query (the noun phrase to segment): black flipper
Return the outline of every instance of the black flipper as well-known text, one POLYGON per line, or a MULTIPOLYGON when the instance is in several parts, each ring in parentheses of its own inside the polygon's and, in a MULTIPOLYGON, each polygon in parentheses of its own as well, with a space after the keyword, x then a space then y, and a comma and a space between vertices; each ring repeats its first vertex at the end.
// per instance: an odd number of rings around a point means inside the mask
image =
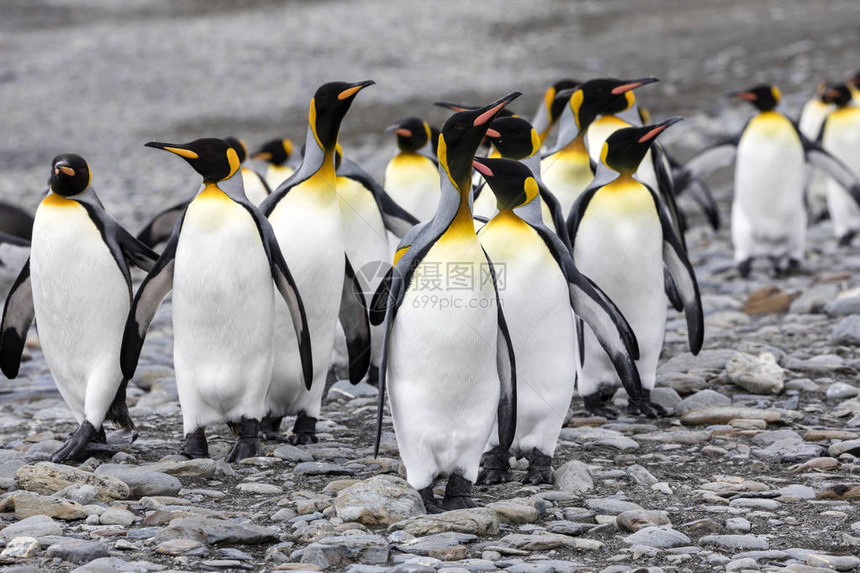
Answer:
POLYGON ((346 336, 349 365, 349 376, 351 384, 358 384, 364 377, 370 365, 371 355, 371 345, 370 324, 368 318, 367 307, 360 284, 348 259, 345 256, 345 271, 339 315, 339 319, 346 336))
POLYGON ((172 288, 176 249, 184 217, 184 212, 178 222, 162 254, 139 288, 135 296, 130 309, 124 332, 120 356, 121 369, 126 380, 130 380, 134 375, 148 328, 161 302, 172 288))
POLYGON ((106 414, 106 419, 127 430, 135 430, 136 426, 130 416, 126 402, 127 379, 123 379, 117 390, 114 398, 106 414))
POLYGON ((34 318, 34 307, 29 267, 30 263, 28 258, 12 287, 7 297, 0 326, 0 369, 7 378, 14 379, 18 374, 22 355, 28 332, 34 318))
POLYGON ((152 248, 162 242, 168 240, 187 207, 193 199, 192 198, 172 206, 156 214, 150 222, 138 233, 137 238, 141 243, 147 247, 152 248))
POLYGON ((376 290, 372 298, 371 304, 368 310, 370 323, 372 325, 377 326, 383 323, 385 316, 392 279, 393 265, 386 273, 376 290))
POLYGON ((678 312, 682 311, 684 307, 682 298, 676 286, 668 269, 664 266, 664 290, 674 310, 678 312))
POLYGON ((730 164, 734 161, 737 151, 737 146, 740 140, 741 132, 734 137, 705 148, 691 158, 675 172, 675 180, 676 194, 682 193, 692 181, 730 164))
POLYGON ((547 207, 552 217, 554 230, 569 251, 571 250, 570 238, 567 233, 565 219, 559 202, 552 192, 545 185, 539 185, 539 190, 540 198, 547 207))
POLYGON ((650 150, 652 154, 652 163, 655 171, 659 194, 666 208, 676 230, 678 236, 686 251, 685 233, 686 231, 686 220, 683 213, 679 208, 676 201, 676 193, 673 180, 670 173, 667 169, 663 156, 662 148, 657 142, 651 145, 650 150))

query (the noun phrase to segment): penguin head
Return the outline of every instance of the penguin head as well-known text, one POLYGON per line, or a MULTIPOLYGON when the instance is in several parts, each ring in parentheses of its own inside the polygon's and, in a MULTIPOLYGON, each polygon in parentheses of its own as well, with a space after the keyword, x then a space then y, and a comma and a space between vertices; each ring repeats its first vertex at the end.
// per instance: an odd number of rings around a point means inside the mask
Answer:
POLYGON ((340 125, 357 93, 367 86, 374 85, 375 81, 368 80, 355 83, 333 82, 324 84, 317 89, 310 103, 309 118, 309 125, 319 146, 326 151, 332 152, 337 142, 340 125))
POLYGON ((77 154, 63 154, 53 158, 51 175, 49 181, 49 186, 52 192, 64 197, 74 196, 86 190, 91 182, 91 173, 87 161, 77 154))
POLYGON ((293 153, 293 143, 287 138, 282 139, 278 138, 267 142, 256 152, 250 157, 255 160, 262 160, 278 166, 285 164, 293 153))
POLYGON ((781 100, 781 93, 778 87, 774 85, 760 85, 748 90, 730 93, 729 96, 748 101, 754 105, 758 111, 770 111, 777 107, 781 100))
POLYGON ((608 137, 601 151, 601 161, 608 167, 624 175, 629 175, 634 173, 659 134, 667 128, 683 119, 679 116, 674 116, 655 124, 639 127, 631 127, 618 130, 608 137))
POLYGON ((426 145, 432 136, 429 124, 417 117, 412 117, 401 120, 385 129, 385 133, 394 133, 397 137, 398 148, 402 151, 407 152, 414 152, 426 145))
POLYGON ((534 199, 539 194, 539 186, 531 170, 520 162, 508 159, 476 157, 473 161, 473 166, 483 177, 496 197, 498 211, 510 210, 523 205, 534 199))
POLYGON ((599 116, 619 113, 631 107, 635 102, 634 89, 659 81, 655 76, 630 80, 626 80, 610 78, 597 78, 588 81, 567 93, 561 91, 560 96, 569 98, 569 104, 576 120, 579 131, 584 131, 599 116))
POLYGON ((545 114, 546 127, 540 135, 544 139, 560 116, 573 90, 579 86, 581 82, 571 79, 561 79, 548 87, 544 94, 543 100, 540 111, 545 114), (563 91, 565 95, 561 95, 563 91))
POLYGON ((499 117, 491 123, 486 136, 504 158, 519 160, 533 155, 540 150, 541 142, 538 134, 529 122, 524 119, 516 117, 499 117))
POLYGON ((145 146, 165 150, 175 154, 186 160, 203 178, 204 183, 213 183, 227 179, 236 173, 240 166, 239 156, 235 149, 224 140, 215 138, 205 138, 182 144, 176 144, 157 142, 147 142, 145 146))
POLYGON ((822 101, 826 103, 833 104, 839 107, 847 106, 852 100, 852 94, 847 84, 834 84, 827 88, 822 95, 822 101))
POLYGON ((242 139, 230 136, 223 138, 237 153, 240 164, 244 162, 247 157, 248 153, 247 147, 245 143, 242 139))
POLYGON ((520 92, 513 92, 490 104, 479 108, 457 112, 450 117, 442 127, 437 150, 437 156, 440 163, 445 169, 453 183, 463 192, 470 189, 469 183, 472 167, 472 160, 485 134, 491 123, 508 103, 520 95, 520 92))

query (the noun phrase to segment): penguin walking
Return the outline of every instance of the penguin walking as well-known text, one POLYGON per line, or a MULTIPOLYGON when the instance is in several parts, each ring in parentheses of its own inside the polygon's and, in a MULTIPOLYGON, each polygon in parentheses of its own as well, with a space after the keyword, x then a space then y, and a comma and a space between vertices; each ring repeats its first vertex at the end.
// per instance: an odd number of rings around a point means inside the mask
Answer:
MULTIPOLYGON (((816 87, 816 95, 806 102, 801 110, 797 123, 799 131, 809 140, 818 142, 824 120, 835 107, 831 104, 827 103, 822 99, 828 86, 823 82, 816 87)), ((821 171, 810 171, 805 194, 809 216, 813 223, 828 219, 827 198, 827 187, 828 179, 821 171)))
MULTIPOLYGON (((167 208, 154 216, 137 235, 138 240, 148 247, 152 248, 169 239, 177 223, 193 197, 191 197, 167 208)), ((260 175, 255 170, 241 166, 240 171, 247 197, 254 205, 258 205, 272 191, 260 175)), ((236 151, 240 164, 244 162, 247 156, 247 148, 243 140, 229 136, 223 139, 236 151)))
POLYGON ((470 491, 477 478, 482 451, 498 416, 499 445, 507 450, 513 438, 516 420, 515 366, 511 344, 497 290, 494 268, 476 238, 470 207, 472 160, 491 121, 520 93, 514 92, 484 107, 453 114, 443 125, 438 146, 441 200, 433 220, 406 236, 395 254, 395 266, 375 298, 387 301, 384 311, 384 342, 379 384, 376 451, 378 447, 385 399, 386 380, 390 380, 390 405, 401 457, 406 469, 407 481, 419 491, 429 513, 474 506, 470 491), (444 499, 440 503, 433 494, 433 480, 449 475, 444 499))
POLYGON ((339 318, 347 339, 350 381, 357 383, 364 377, 370 365, 370 330, 361 286, 346 253, 343 217, 338 201, 335 155, 340 125, 357 93, 374 82, 365 81, 355 83, 333 82, 318 87, 310 103, 305 150, 301 163, 291 177, 279 186, 261 205, 261 210, 269 219, 304 300, 313 350, 313 374, 310 379, 303 378, 295 352, 295 335, 281 306, 276 306, 275 357, 272 379, 266 401, 268 413, 263 429, 264 436, 270 439, 286 439, 293 444, 317 442, 316 429, 339 318), (282 418, 287 415, 297 415, 292 435, 283 438, 278 432, 282 418))
POLYGON ((287 138, 277 138, 264 143, 251 157, 252 160, 264 161, 266 164, 266 170, 264 176, 264 180, 270 189, 275 189, 293 174, 294 168, 288 164, 294 152, 294 146, 291 140, 287 138))
POLYGON ((128 317, 122 344, 122 372, 130 379, 137 365, 147 329, 162 299, 173 289, 174 362, 185 438, 182 454, 190 458, 209 457, 205 426, 217 422, 227 422, 238 439, 227 458, 228 463, 259 455, 259 424, 266 411, 266 395, 271 378, 273 361, 274 287, 285 300, 293 323, 299 365, 309 382, 311 371, 311 343, 303 303, 268 221, 245 196, 237 151, 222 139, 208 138, 181 144, 150 142, 145 145, 182 156, 203 178, 203 187, 182 214, 160 258, 138 290, 128 317))
POLYGON ((504 288, 499 288, 499 298, 503 308, 516 360, 517 396, 517 414, 516 431, 510 451, 500 448, 496 434, 491 433, 477 482, 488 484, 509 481, 509 456, 528 457, 529 467, 523 483, 552 483, 552 459, 559 433, 564 423, 575 387, 578 339, 573 311, 587 323, 606 352, 633 403, 638 401, 641 384, 634 360, 639 358, 635 335, 621 313, 595 285, 576 268, 568 247, 543 223, 539 203, 539 185, 533 172, 524 164, 506 159, 475 158, 474 166, 482 175, 497 199, 498 213, 478 232, 478 239, 495 266, 504 270, 504 288))
MULTIPOLYGON (((841 161, 856 177, 860 177, 860 107, 853 101, 850 89, 846 84, 830 86, 823 94, 824 102, 835 108, 824 120, 820 133, 820 143, 822 148, 841 161)), ((829 179, 826 191, 827 204, 839 246, 849 246, 860 229, 860 204, 835 181, 829 179)))
POLYGON ((440 179, 437 161, 430 156, 420 151, 432 143, 432 131, 428 123, 416 117, 411 117, 397 122, 386 129, 386 133, 394 133, 397 138, 398 153, 386 164, 383 186, 394 201, 419 221, 428 221, 432 218, 439 203, 440 191, 440 179))
POLYGON ((758 112, 737 135, 707 148, 692 157, 681 169, 685 180, 696 178, 735 161, 734 196, 732 207, 732 238, 734 246, 734 259, 741 277, 749 276, 754 258, 766 257, 771 260, 775 273, 779 275, 799 268, 805 252, 807 221, 804 197, 807 164, 822 171, 845 188, 856 201, 860 202, 860 183, 842 163, 803 135, 792 121, 776 109, 782 97, 777 86, 761 85, 751 89, 729 95, 753 104, 758 112))
MULTIPOLYGON (((637 365, 642 385, 640 402, 628 401, 628 411, 653 416, 665 414, 663 408, 651 401, 650 396, 656 381, 656 369, 663 342, 667 310, 663 294, 665 266, 678 290, 686 315, 691 352, 696 355, 702 346, 704 330, 701 301, 695 274, 673 225, 655 192, 633 177, 656 137, 664 130, 682 118, 674 117, 653 125, 618 130, 608 137, 601 153, 601 162, 593 184, 576 200, 568 222, 575 262, 580 271, 594 281, 619 308, 635 332, 640 354, 637 365)), ((618 376, 590 330, 585 330, 584 361, 578 389, 587 411, 601 415, 606 413, 601 395, 601 386, 618 386, 618 376)))
POLYGON ((108 215, 91 185, 91 171, 86 161, 77 154, 62 154, 53 159, 48 194, 39 205, 33 224, 30 256, 7 297, 0 329, 0 367, 8 378, 16 378, 29 325, 36 319, 41 347, 60 393, 79 423, 78 429, 50 458, 55 462, 86 459, 94 445, 106 443, 103 421, 109 420, 130 431, 135 429, 125 403, 127 379, 120 369, 120 346, 124 324, 132 301, 130 264, 150 271, 158 256, 140 243, 108 215))

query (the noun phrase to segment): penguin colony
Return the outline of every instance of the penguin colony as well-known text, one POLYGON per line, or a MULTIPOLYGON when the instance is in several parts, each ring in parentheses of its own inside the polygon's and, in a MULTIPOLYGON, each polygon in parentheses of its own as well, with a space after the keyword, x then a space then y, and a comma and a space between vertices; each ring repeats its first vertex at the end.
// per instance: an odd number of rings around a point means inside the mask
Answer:
POLYGON ((820 87, 797 124, 777 110, 782 96, 776 86, 759 86, 730 95, 753 104, 757 113, 737 136, 707 148, 682 165, 667 155, 657 138, 681 117, 652 122, 634 94, 657 78, 561 80, 548 88, 531 122, 508 110, 518 91, 479 106, 439 102, 454 112, 439 130, 414 116, 388 126, 399 147, 380 183, 344 154, 337 141, 341 124, 357 95, 373 81, 324 83, 310 99, 307 131, 301 154, 288 138, 268 141, 249 157, 266 164, 263 174, 242 165, 249 153, 241 139, 205 138, 186 143, 149 142, 145 145, 180 157, 202 177, 197 192, 154 216, 135 237, 111 218, 96 195, 87 161, 75 154, 59 155, 52 161, 49 186, 34 218, 11 205, 0 205, 0 242, 4 248, 29 249, 29 257, 6 299, 0 330, 0 370, 15 379, 30 325, 36 320, 41 346, 58 388, 80 425, 51 460, 80 461, 107 447, 105 419, 137 437, 125 400, 149 326, 162 300, 172 291, 175 374, 183 418, 183 456, 208 457, 205 427, 225 421, 237 437, 229 462, 259 455, 261 439, 303 444, 317 442, 316 427, 323 396, 341 362, 353 384, 366 379, 378 387, 376 449, 387 402, 409 483, 419 491, 428 513, 475 506, 471 486, 509 481, 511 456, 529 460, 525 483, 551 483, 554 448, 575 389, 589 414, 616 417, 606 400, 619 385, 628 392, 628 413, 659 417, 667 413, 651 399, 669 304, 685 314, 691 351, 698 354, 704 339, 702 300, 684 239, 686 220, 674 199, 687 190, 716 229, 718 210, 701 177, 735 160, 735 180, 731 224, 738 274, 748 276, 756 259, 769 259, 776 274, 793 272, 802 264, 809 207, 816 219, 829 213, 840 245, 849 245, 860 230, 860 73, 847 83, 820 87), (131 265, 148 273, 135 294, 132 288, 131 265), (448 477, 443 499, 434 497, 434 481, 448 477), (823 172, 826 182, 808 177, 808 165, 823 172), (295 415, 292 431, 281 433, 282 420, 295 415))

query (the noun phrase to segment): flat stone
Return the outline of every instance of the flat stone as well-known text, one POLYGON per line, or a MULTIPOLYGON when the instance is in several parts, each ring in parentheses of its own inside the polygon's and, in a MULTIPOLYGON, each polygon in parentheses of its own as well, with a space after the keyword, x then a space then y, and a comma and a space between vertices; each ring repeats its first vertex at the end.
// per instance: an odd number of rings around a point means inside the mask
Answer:
POLYGON ((688 396, 682 400, 677 409, 678 413, 683 414, 692 410, 714 406, 727 406, 731 404, 731 399, 727 396, 708 388, 706 388, 688 396))
POLYGON ((659 480, 645 468, 638 464, 633 464, 627 468, 627 474, 636 484, 647 486, 651 486, 659 482, 659 480))
POLYGON ((751 535, 708 535, 700 538, 699 543, 703 545, 710 545, 732 550, 764 550, 768 549, 769 545, 766 539, 751 535))
POLYGON ((293 471, 296 476, 305 475, 313 476, 316 475, 351 475, 355 473, 354 470, 340 465, 322 462, 301 462, 295 466, 293 471))
POLYGON ((646 527, 657 526, 671 525, 667 512, 660 510, 630 510, 619 513, 616 517, 616 523, 620 529, 630 532, 636 532, 646 527))
POLYGON ((15 515, 18 520, 37 515, 44 515, 53 518, 70 521, 86 518, 88 513, 81 504, 66 501, 52 497, 38 495, 27 492, 18 492, 14 495, 15 515))
POLYGON ((217 463, 211 459, 188 459, 190 460, 170 461, 160 462, 143 466, 141 468, 147 470, 167 474, 176 477, 210 478, 214 476, 217 470, 217 463))
POLYGON ((127 510, 119 508, 108 508, 99 517, 99 522, 103 525, 121 525, 127 527, 131 526, 135 520, 135 515, 131 512, 127 510))
POLYGON ((729 359, 734 355, 735 351, 730 349, 705 349, 695 356, 690 353, 683 353, 673 357, 658 367, 658 374, 679 373, 688 373, 692 370, 713 370, 720 371, 724 369, 729 359))
POLYGON ((131 489, 131 496, 138 498, 148 496, 157 496, 164 495, 169 496, 176 495, 182 488, 182 483, 178 478, 164 473, 149 470, 123 464, 103 464, 96 469, 96 475, 113 477, 127 484, 131 489))
POLYGON ((653 526, 643 528, 624 538, 624 543, 631 546, 638 545, 643 545, 648 547, 665 548, 685 546, 691 544, 691 539, 684 534, 669 527, 662 527, 653 526))
POLYGON ((828 452, 823 446, 813 443, 806 442, 793 439, 784 439, 778 440, 763 449, 756 449, 751 452, 753 456, 768 460, 779 460, 785 463, 797 463, 820 457, 828 452))
POLYGON ((860 568, 860 557, 848 555, 842 556, 838 556, 816 554, 807 556, 806 565, 817 567, 824 567, 840 571, 851 571, 860 568))
POLYGON ((777 490, 781 498, 803 499, 806 500, 815 499, 817 492, 814 488, 799 484, 793 484, 781 488, 777 490))
MULTIPOLYGON (((398 550, 404 553, 431 557, 442 560, 451 560, 442 558, 452 556, 452 554, 443 550, 455 548, 458 553, 460 548, 465 549, 464 545, 473 542, 478 538, 474 535, 451 532, 444 533, 411 539, 396 546, 398 550)), ((465 555, 458 558, 460 559, 465 558, 465 555)))
POLYGON ((778 509, 781 505, 781 503, 773 499, 755 498, 736 498, 729 503, 730 507, 748 508, 752 508, 768 510, 773 510, 778 509))
MULTIPOLYGON (((860 394, 860 390, 855 386, 842 382, 835 382, 827 387, 825 393, 828 399, 844 400, 855 397, 860 394)), ((860 321, 860 315, 856 318, 860 321)))
POLYGON ((783 362, 783 367, 791 370, 813 374, 828 374, 834 371, 844 369, 845 367, 845 360, 840 356, 833 354, 826 354, 813 357, 808 359, 799 359, 788 355, 783 362))
POLYGON ((262 495, 278 495, 283 493, 283 488, 272 484, 257 482, 248 482, 244 483, 237 484, 237 489, 245 493, 248 493, 262 495))
POLYGON ((488 504, 484 506, 496 512, 499 517, 500 522, 510 524, 523 524, 535 522, 539 516, 539 512, 537 508, 523 499, 503 500, 488 504))
POLYGON ((156 535, 154 539, 156 543, 178 538, 192 539, 206 544, 213 545, 225 543, 236 544, 262 544, 279 540, 278 532, 274 529, 249 523, 245 524, 236 523, 231 521, 199 517, 188 517, 171 521, 169 526, 156 535))
POLYGON ((837 457, 844 453, 848 453, 856 456, 860 456, 860 439, 853 440, 849 440, 835 443, 828 448, 828 454, 833 457, 837 457))
POLYGON ((726 521, 726 528, 733 531, 748 532, 751 530, 751 523, 746 519, 742 517, 736 517, 732 518, 728 518, 726 521))
POLYGON ((676 373, 669 373, 658 375, 657 384, 667 386, 673 389, 681 396, 687 396, 707 388, 709 383, 701 376, 692 374, 676 373))
POLYGON ((791 303, 800 296, 800 293, 785 291, 773 285, 768 285, 755 290, 750 293, 742 309, 746 314, 753 315, 759 315, 786 312, 790 307, 791 303))
POLYGON ((823 309, 825 313, 832 317, 860 314, 860 297, 856 296, 851 297, 838 298, 829 302, 824 305, 823 309))
POLYGON ((773 353, 763 353, 756 356, 738 351, 728 362, 726 366, 726 374, 729 381, 752 393, 759 394, 778 394, 783 390, 785 375, 783 369, 778 365, 773 353))
POLYGON ((431 535, 451 531, 481 535, 496 535, 499 531, 499 516, 489 508, 472 508, 449 511, 441 514, 418 516, 400 521, 390 526, 388 530, 401 530, 415 536, 431 535))
POLYGON ((306 450, 289 444, 285 444, 278 447, 273 451, 272 456, 294 463, 307 462, 311 462, 315 460, 312 454, 306 450))
MULTIPOLYGON (((821 488, 817 493, 816 497, 819 499, 836 499, 840 500, 845 499, 860 499, 860 486, 854 486, 841 484, 821 488)), ((4 529, 2 533, 6 533, 4 529)))
POLYGON ((839 287, 831 283, 817 284, 802 292, 800 296, 791 303, 789 310, 792 314, 806 314, 823 312, 823 307, 828 303, 836 299, 839 292, 839 287))
POLYGON ((41 546, 39 542, 36 538, 29 536, 18 536, 9 541, 6 546, 0 554, 0 557, 11 559, 27 559, 35 556, 41 550, 41 546))
POLYGON ((572 460, 567 462, 555 470, 553 474, 555 487, 562 491, 572 493, 581 493, 589 491, 594 488, 593 480, 590 472, 587 467, 583 462, 576 460, 572 460))
POLYGON ((585 500, 585 506, 589 509, 593 510, 601 514, 616 516, 622 512, 634 510, 642 510, 642 507, 635 503, 623 500, 611 498, 592 498, 585 500))
POLYGON ((58 523, 48 516, 40 515, 35 515, 9 525, 0 532, 0 537, 8 541, 20 536, 28 536, 38 538, 49 536, 58 536, 62 535, 62 529, 58 523))
POLYGON ((734 419, 762 419, 769 423, 787 423, 803 417, 801 413, 772 408, 764 409, 736 406, 715 406, 690 411, 681 416, 681 423, 687 425, 712 425, 725 424, 734 419))
POLYGON ((127 499, 130 494, 130 487, 125 483, 112 477, 96 475, 73 467, 47 462, 40 462, 33 465, 22 466, 15 472, 15 481, 18 488, 44 495, 51 495, 73 485, 89 485, 95 487, 97 492, 94 501, 101 502, 108 502, 119 499, 127 499))
POLYGON ((549 533, 539 533, 537 534, 508 534, 498 541, 500 545, 507 546, 517 549, 528 551, 546 551, 560 547, 570 547, 578 549, 598 549, 604 545, 599 541, 571 537, 564 535, 549 533))
POLYGON ((155 547, 155 552, 170 555, 180 555, 199 550, 204 549, 203 554, 207 553, 202 543, 196 540, 180 538, 166 540, 155 547))
POLYGON ((377 475, 367 480, 359 482, 340 491, 334 501, 334 505, 337 516, 345 521, 354 521, 369 525, 390 525, 408 518, 426 514, 420 495, 403 479, 389 475, 377 475))
POLYGON ((354 563, 360 563, 368 565, 386 564, 389 557, 389 545, 384 537, 377 535, 362 534, 362 535, 335 536, 325 538, 311 544, 305 548, 301 558, 301 563, 308 563, 317 565, 325 570, 339 568, 354 563))
POLYGON ((51 545, 47 550, 46 557, 51 558, 58 558, 64 561, 76 564, 84 564, 96 559, 108 556, 107 548, 101 543, 92 541, 74 540, 72 541, 65 541, 51 545))
POLYGON ((860 345, 860 316, 852 315, 844 318, 832 328, 830 340, 833 345, 840 345, 855 346, 860 345))

